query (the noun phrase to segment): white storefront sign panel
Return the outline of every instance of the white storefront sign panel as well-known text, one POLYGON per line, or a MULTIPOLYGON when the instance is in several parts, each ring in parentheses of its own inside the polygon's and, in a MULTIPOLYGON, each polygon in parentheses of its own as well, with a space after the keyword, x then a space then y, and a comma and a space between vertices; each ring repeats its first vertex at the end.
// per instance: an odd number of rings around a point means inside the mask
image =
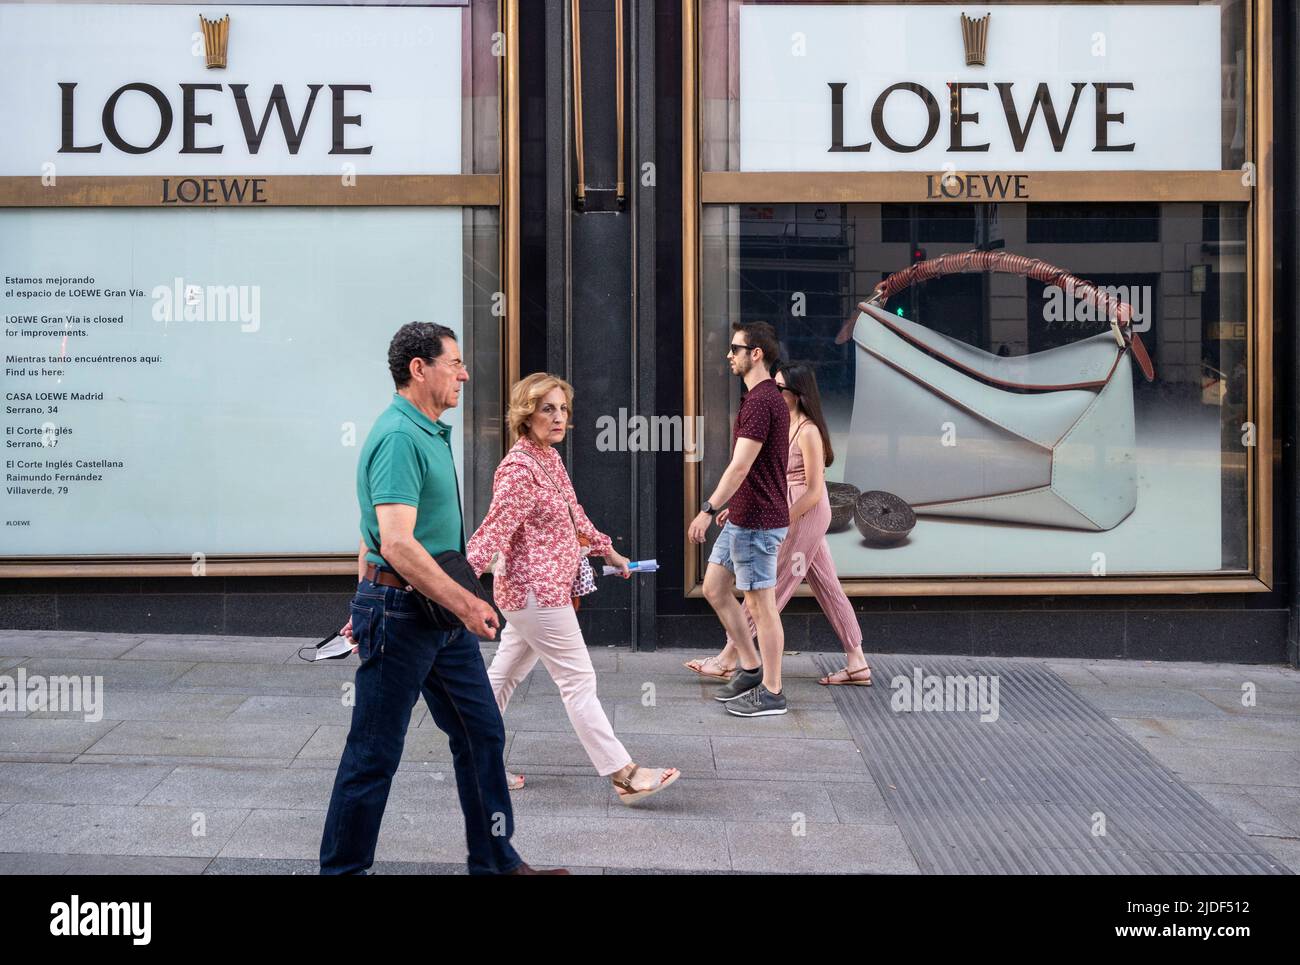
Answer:
POLYGON ((1219 170, 1222 151, 1221 10, 1215 5, 1112 5, 1067 3, 1054 5, 966 6, 938 5, 744 5, 739 12, 740 169, 746 171, 1140 170, 1219 170), (984 65, 967 65, 962 15, 976 19, 988 13, 984 65), (954 86, 963 85, 958 92, 962 118, 954 131, 954 86))
MULTIPOLYGON (((0 342, 3 358, 5 486, 0 501, 5 557, 350 554, 357 549, 356 460, 368 430, 394 391, 385 356, 394 330, 411 320, 436 321, 461 332, 465 301, 465 214, 456 207, 263 208, 252 195, 209 209, 105 207, 16 208, 0 211, 0 342)), ((258 176, 373 174, 460 174, 463 10, 387 7, 100 5, 0 5, 0 123, 7 134, 0 174, 25 177, 137 175, 177 184, 202 173, 250 191, 258 176), (209 69, 198 16, 231 15, 225 69, 209 69), (221 153, 187 153, 190 146, 223 146, 221 153), (246 127, 264 128, 253 150, 246 127)), ((455 453, 465 451, 461 411, 447 411, 455 453)))
MULTIPOLYGON (((407 320, 439 321, 461 334, 463 218, 460 208, 396 208, 243 210, 220 208, 184 215, 169 210, 12 210, 0 213, 0 278, 4 309, 4 489, 0 501, 5 556, 344 553, 357 550, 356 462, 367 432, 394 391, 385 356, 392 333, 407 320)), ((463 453, 462 412, 451 408, 443 418, 453 425, 453 451, 463 453)))
POLYGON ((358 174, 453 174, 461 172, 461 9, 406 7, 234 6, 4 4, 0 6, 0 128, 7 135, 0 176, 42 176, 52 169, 55 175, 282 174, 343 176, 346 163, 358 174), (226 68, 208 69, 199 16, 215 19, 229 13, 226 68))

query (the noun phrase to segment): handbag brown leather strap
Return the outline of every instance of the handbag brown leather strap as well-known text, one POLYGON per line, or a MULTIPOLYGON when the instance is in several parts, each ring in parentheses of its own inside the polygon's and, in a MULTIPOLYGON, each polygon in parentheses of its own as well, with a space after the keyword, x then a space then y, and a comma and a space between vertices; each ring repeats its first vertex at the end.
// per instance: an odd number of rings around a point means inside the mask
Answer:
MULTIPOLYGON (((1132 327, 1133 308, 1101 288, 1041 259, 1004 251, 971 250, 946 254, 914 264, 906 269, 892 274, 875 286, 873 297, 863 305, 876 304, 883 305, 896 294, 917 283, 950 274, 988 271, 1021 275, 1062 289, 1075 297, 1088 299, 1109 322, 1121 352, 1130 349, 1147 382, 1153 381, 1155 376, 1153 364, 1140 336, 1132 327)), ((836 344, 843 344, 851 338, 855 316, 850 316, 841 328, 835 339, 836 344)))

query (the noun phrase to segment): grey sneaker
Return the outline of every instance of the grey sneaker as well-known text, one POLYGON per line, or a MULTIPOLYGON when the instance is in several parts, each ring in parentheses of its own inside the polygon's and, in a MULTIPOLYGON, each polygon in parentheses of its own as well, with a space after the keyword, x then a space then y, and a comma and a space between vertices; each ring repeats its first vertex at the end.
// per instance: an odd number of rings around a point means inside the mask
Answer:
POLYGON ((722 702, 732 701, 761 684, 763 678, 761 665, 753 670, 746 670, 742 667, 738 666, 731 679, 719 688, 714 696, 715 700, 722 702))
POLYGON ((772 694, 760 683, 757 687, 729 703, 726 708, 727 712, 736 716, 753 717, 784 715, 787 711, 787 701, 783 694, 772 694))

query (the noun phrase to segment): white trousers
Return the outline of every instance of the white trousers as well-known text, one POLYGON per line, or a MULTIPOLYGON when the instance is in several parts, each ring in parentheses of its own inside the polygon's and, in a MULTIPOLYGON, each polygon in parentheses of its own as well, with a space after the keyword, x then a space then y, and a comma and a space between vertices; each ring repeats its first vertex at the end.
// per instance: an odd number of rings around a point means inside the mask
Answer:
POLYGON ((632 763, 629 754, 615 735, 596 693, 596 675, 573 606, 540 607, 530 590, 525 610, 503 611, 507 621, 498 649, 487 672, 499 708, 503 715, 512 693, 540 659, 557 685, 572 726, 598 773, 605 777, 632 763))

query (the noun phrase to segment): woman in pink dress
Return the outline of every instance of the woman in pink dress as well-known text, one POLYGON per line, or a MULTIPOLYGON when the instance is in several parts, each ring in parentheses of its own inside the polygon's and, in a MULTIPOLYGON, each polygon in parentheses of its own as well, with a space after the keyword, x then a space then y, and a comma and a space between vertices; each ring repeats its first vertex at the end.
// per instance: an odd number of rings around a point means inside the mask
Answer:
MULTIPOLYGON (((564 440, 571 416, 573 390, 565 380, 538 372, 512 386, 507 421, 517 440, 495 471, 492 500, 484 521, 467 543, 466 557, 477 574, 482 574, 500 553, 503 563, 495 570, 493 594, 507 621, 488 674, 500 710, 504 713, 511 695, 540 659, 557 685, 569 720, 598 773, 610 778, 621 803, 630 804, 666 788, 680 776, 676 768, 642 768, 635 764, 613 731, 596 693, 596 677, 570 595, 582 555, 597 554, 619 569, 624 578, 630 576, 627 559, 613 549, 611 538, 595 528, 578 502, 563 462, 554 446, 564 440)), ((512 790, 523 787, 523 776, 506 774, 512 790)))
MULTIPOLYGON (((775 376, 790 412, 787 496, 790 506, 790 529, 778 552, 776 596, 777 609, 783 609, 805 578, 841 642, 846 655, 845 667, 818 680, 823 685, 871 686, 871 672, 862 651, 862 634, 853 609, 840 584, 825 536, 830 524, 831 513, 823 469, 832 464, 834 456, 814 373, 808 364, 794 363, 784 366, 775 376)), ((728 680, 738 663, 738 653, 729 639, 720 654, 692 660, 684 665, 702 676, 728 680)), ((725 523, 725 509, 717 518, 719 525, 725 523)))

